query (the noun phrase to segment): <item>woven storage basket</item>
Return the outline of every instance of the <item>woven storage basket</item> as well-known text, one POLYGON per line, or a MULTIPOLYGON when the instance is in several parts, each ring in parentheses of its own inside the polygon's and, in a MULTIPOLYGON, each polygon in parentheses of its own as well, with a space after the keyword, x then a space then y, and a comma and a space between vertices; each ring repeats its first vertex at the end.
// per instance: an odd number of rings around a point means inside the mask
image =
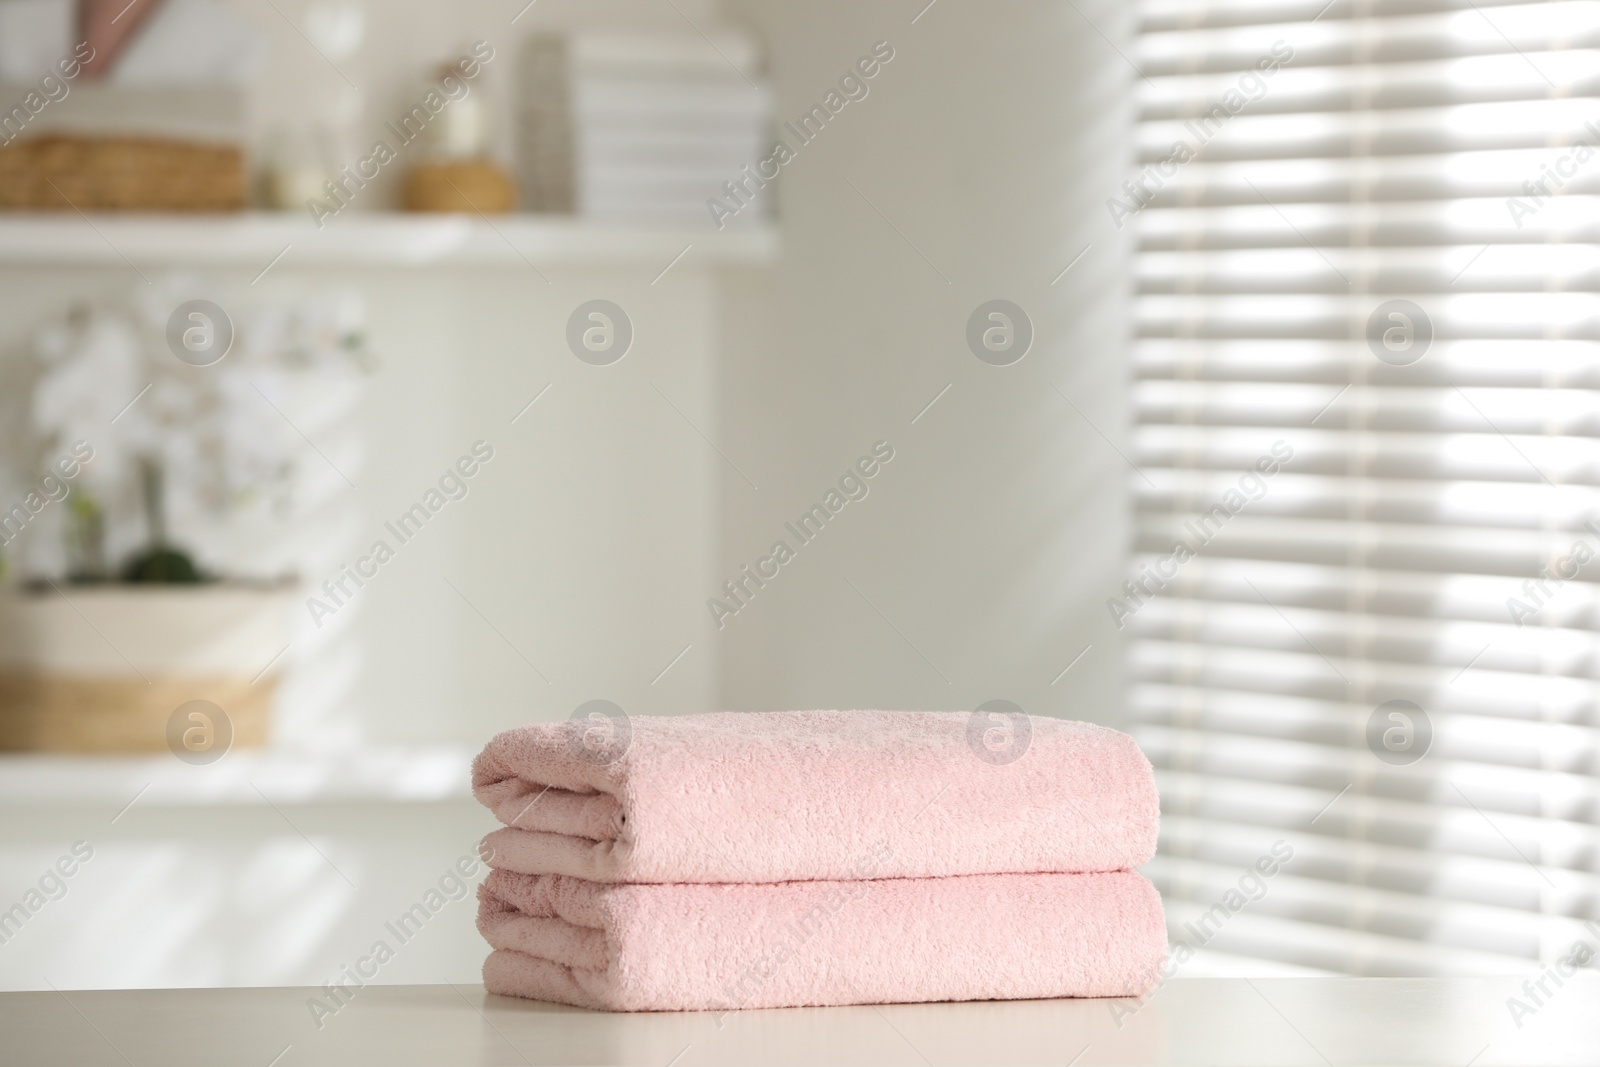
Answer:
POLYGON ((244 677, 209 676, 153 677, 147 682, 141 679, 87 678, 55 674, 0 671, 0 751, 95 753, 156 753, 168 749, 168 721, 174 710, 191 700, 207 700, 222 709, 230 721, 233 748, 263 747, 269 740, 271 709, 276 687, 276 679, 266 678, 253 685, 244 677))
POLYGON ((169 747, 169 720, 188 701, 206 700, 220 707, 231 725, 233 748, 267 744, 277 674, 273 670, 288 643, 287 626, 294 599, 287 589, 229 586, 133 586, 109 584, 50 590, 0 589, 0 751, 87 752, 158 752, 169 747))
POLYGON ((19 142, 0 150, 0 208, 99 211, 219 212, 240 210, 245 206, 246 184, 243 156, 239 148, 143 138, 109 138, 48 135, 19 142))
POLYGON ((510 175, 496 164, 483 161, 445 163, 427 163, 416 165, 407 173, 403 190, 403 205, 406 210, 415 212, 506 213, 515 207, 515 187, 510 175))

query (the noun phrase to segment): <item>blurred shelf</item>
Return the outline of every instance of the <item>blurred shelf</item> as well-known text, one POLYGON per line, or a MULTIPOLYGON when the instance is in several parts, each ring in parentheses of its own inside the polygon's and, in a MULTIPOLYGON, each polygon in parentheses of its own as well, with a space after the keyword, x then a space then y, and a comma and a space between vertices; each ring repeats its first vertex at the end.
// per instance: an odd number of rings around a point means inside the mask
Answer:
POLYGON ((270 265, 279 270, 301 267, 352 267, 423 268, 441 265, 521 269, 546 266, 598 266, 635 267, 656 274, 689 248, 678 268, 768 263, 777 256, 777 228, 765 223, 736 225, 720 231, 709 225, 633 225, 592 222, 565 216, 514 214, 487 219, 460 215, 419 215, 353 212, 320 228, 300 212, 197 216, 38 214, 0 214, 0 265, 52 265, 174 267, 218 266, 262 271, 270 265))
POLYGON ((379 802, 434 802, 470 800, 470 764, 475 751, 464 747, 443 746, 422 748, 374 748, 330 755, 269 750, 234 750, 212 765, 194 767, 166 753, 132 756, 107 756, 0 753, 0 808, 127 805, 136 798, 139 806, 244 805, 379 802))

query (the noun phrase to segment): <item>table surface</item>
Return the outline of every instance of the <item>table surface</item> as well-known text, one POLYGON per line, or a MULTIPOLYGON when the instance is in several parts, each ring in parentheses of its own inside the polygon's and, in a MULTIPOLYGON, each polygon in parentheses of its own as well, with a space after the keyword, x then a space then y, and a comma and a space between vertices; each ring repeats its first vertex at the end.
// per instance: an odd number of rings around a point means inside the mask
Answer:
POLYGON ((1482 1067, 1510 1064, 1600 1064, 1600 975, 1579 975, 1531 1001, 1517 978, 1401 979, 1367 978, 1174 978, 1145 999, 920 1004, 703 1013, 608 1014, 490 995, 470 985, 370 986, 356 991, 339 1012, 316 1021, 308 1002, 319 990, 299 988, 50 991, 0 994, 0 1060, 7 1065, 274 1067, 363 1064, 405 1067, 460 1065, 639 1064, 661 1067, 770 1064, 1158 1064, 1251 1064, 1270 1065, 1419 1064, 1482 1067), (1512 996, 1532 1010, 1512 1016, 1512 996))

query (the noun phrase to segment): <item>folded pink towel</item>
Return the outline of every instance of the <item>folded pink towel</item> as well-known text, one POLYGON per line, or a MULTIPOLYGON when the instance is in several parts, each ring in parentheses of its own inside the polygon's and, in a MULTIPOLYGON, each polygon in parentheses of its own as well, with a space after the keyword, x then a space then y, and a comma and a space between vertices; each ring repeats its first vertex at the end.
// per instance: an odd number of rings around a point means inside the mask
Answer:
POLYGON ((503 867, 529 874, 555 873, 608 883, 731 882, 922 877, 1019 872, 1094 872, 1137 867, 1152 858, 1156 841, 1159 804, 1150 765, 1130 737, 1102 726, 1042 717, 1008 718, 956 712, 809 711, 636 717, 625 721, 631 739, 611 763, 582 747, 578 723, 562 722, 517 728, 497 735, 473 764, 475 795, 509 827, 485 839, 503 867), (874 842, 894 841, 893 853, 871 861, 874 842))
POLYGON ((876 1003, 1139 995, 1153 985, 1167 947, 1161 900, 1153 886, 1135 871, 1085 874, 1004 874, 936 878, 723 885, 692 884, 608 885, 557 875, 523 875, 495 869, 480 887, 479 929, 494 949, 482 971, 487 991, 605 1010, 697 1010, 876 1003))

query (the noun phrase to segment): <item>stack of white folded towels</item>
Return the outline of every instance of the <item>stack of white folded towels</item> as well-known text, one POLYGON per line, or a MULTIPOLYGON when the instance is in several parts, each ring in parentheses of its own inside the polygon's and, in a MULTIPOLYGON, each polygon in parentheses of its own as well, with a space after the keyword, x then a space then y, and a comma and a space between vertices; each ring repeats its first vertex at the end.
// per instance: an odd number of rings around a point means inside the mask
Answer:
MULTIPOLYGON (((753 40, 736 32, 584 30, 533 36, 525 50, 517 103, 518 161, 524 206, 535 211, 574 212, 589 218, 635 222, 711 222, 707 199, 726 196, 725 183, 738 179, 770 149, 771 93, 759 77, 759 52, 753 40)), ((761 217, 770 194, 768 189, 737 213, 737 222, 761 217)))

